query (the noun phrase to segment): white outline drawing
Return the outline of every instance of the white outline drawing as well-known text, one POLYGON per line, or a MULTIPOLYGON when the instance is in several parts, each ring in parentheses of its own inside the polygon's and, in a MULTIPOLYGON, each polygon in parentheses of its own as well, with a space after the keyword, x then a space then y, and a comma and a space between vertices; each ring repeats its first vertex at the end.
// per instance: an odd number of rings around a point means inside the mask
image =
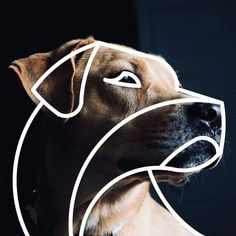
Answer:
POLYGON ((108 132, 103 136, 90 153, 80 170, 74 185, 71 197, 69 209, 68 226, 69 236, 73 236, 73 214, 76 195, 80 182, 87 167, 93 157, 98 150, 109 137, 124 125, 133 119, 145 113, 161 107, 175 104, 199 102, 200 103, 211 103, 220 105, 221 113, 221 133, 220 144, 218 145, 215 140, 207 136, 198 136, 190 140, 181 146, 172 153, 158 166, 149 166, 129 171, 117 177, 111 181, 100 190, 91 202, 88 207, 83 218, 78 236, 83 236, 86 222, 90 212, 97 201, 102 195, 106 191, 114 184, 120 180, 130 175, 144 171, 147 171, 151 181, 158 195, 166 207, 175 218, 188 230, 195 235, 202 235, 185 222, 173 209, 163 195, 156 182, 152 171, 159 170, 163 170, 181 173, 197 172, 204 168, 221 159, 223 153, 226 129, 226 123, 224 102, 207 96, 184 89, 179 87, 179 83, 175 72, 171 66, 163 59, 155 56, 136 51, 132 49, 99 41, 95 42, 78 49, 65 56, 57 62, 44 73, 34 85, 31 90, 40 102, 39 103, 29 118, 21 134, 16 150, 13 168, 12 182, 14 202, 18 219, 25 236, 30 236, 21 213, 18 196, 17 187, 17 173, 20 154, 24 139, 30 126, 40 109, 45 106, 57 116, 68 119, 78 114, 82 109, 84 101, 84 93, 89 70, 98 50, 101 46, 110 48, 156 61, 168 68, 173 77, 176 90, 181 93, 192 96, 194 98, 186 98, 167 101, 152 105, 141 110, 129 116, 116 125, 108 132), (37 89, 44 79, 58 67, 66 61, 76 55, 88 49, 93 49, 85 68, 81 84, 79 96, 79 106, 72 112, 67 114, 60 112, 48 103, 37 91, 37 89), (210 143, 214 146, 216 153, 211 159, 197 166, 189 168, 181 168, 171 167, 167 165, 176 155, 189 146, 199 141, 206 141, 210 143))
POLYGON ((103 81, 110 84, 120 86, 131 88, 141 88, 141 83, 138 77, 134 74, 128 71, 122 71, 122 73, 118 76, 115 78, 104 78, 103 81), (119 81, 124 77, 126 77, 124 76, 130 77, 136 82, 134 83, 130 83, 119 81))

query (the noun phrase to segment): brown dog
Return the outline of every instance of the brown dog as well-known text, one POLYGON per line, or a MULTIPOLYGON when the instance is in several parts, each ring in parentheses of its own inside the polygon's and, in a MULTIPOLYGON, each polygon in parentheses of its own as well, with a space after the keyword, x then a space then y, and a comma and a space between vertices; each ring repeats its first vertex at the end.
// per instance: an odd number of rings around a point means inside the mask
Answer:
MULTIPOLYGON (((89 72, 83 108, 77 116, 67 120, 56 119, 45 107, 47 137, 44 161, 40 175, 38 207, 38 224, 42 235, 68 236, 67 226, 68 210, 73 185, 80 169, 86 158, 92 149, 105 133, 126 117, 143 108, 163 101, 186 97, 175 90, 174 81, 170 72, 161 63, 104 47, 98 50, 89 72), (138 89, 121 87, 102 82, 104 78, 115 78, 123 71, 128 71, 136 75, 140 80, 142 87, 138 89)), ((164 159, 178 147, 197 135, 206 135, 218 140, 220 124, 219 108, 210 104, 182 104, 168 106, 143 115, 133 120, 116 132, 99 150, 93 159, 86 172, 80 185, 77 196, 74 217, 74 232, 78 233, 82 218, 88 205, 98 191, 112 179, 128 170, 144 166, 160 164, 164 159)), ((154 201, 149 194, 149 182, 146 174, 139 174, 122 180, 103 195, 92 211, 86 225, 86 235, 100 236, 107 235, 131 236, 156 235, 191 235, 173 218, 171 214, 154 201)), ((55 70, 38 88, 39 93, 55 108, 64 113, 68 113, 76 109, 78 105, 79 90, 84 70, 92 50, 88 50, 80 55, 75 56, 55 70)), ((50 52, 37 54, 13 62, 11 66, 19 76, 27 93, 35 103, 39 103, 31 91, 32 86, 47 69, 61 58, 74 50, 93 42, 93 37, 83 40, 73 40, 50 52)), ((200 142, 179 155, 172 163, 173 166, 194 166, 213 156, 212 149, 207 143, 200 142), (196 149, 201 152, 196 153, 196 149)), ((182 184, 188 176, 177 174, 160 172, 155 174, 158 181, 165 181, 175 184, 182 184)), ((135 83, 128 75, 121 80, 125 83, 135 83)))

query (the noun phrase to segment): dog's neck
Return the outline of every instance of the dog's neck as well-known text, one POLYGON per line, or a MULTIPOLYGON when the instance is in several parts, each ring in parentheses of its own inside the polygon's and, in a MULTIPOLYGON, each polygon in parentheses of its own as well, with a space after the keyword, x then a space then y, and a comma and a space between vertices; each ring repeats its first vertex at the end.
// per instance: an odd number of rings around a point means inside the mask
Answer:
MULTIPOLYGON (((46 167, 48 171, 45 182, 49 185, 48 188, 53 190, 50 194, 54 200, 53 204, 60 205, 61 212, 57 212, 56 221, 63 222, 63 217, 68 215, 68 208, 72 189, 77 176, 82 165, 92 149, 102 136, 95 138, 92 133, 81 134, 79 130, 77 131, 72 129, 63 129, 53 130, 52 135, 46 135, 50 138, 47 142, 46 167), (55 190, 64 189, 64 195, 55 190), (86 136, 91 137, 88 140, 86 136), (56 184, 61 186, 52 186, 56 184), (54 181, 55 177, 58 180, 54 181)), ((110 192, 100 199, 92 211, 88 219, 85 231, 92 235, 102 235, 111 232, 116 235, 121 228, 138 212, 143 200, 147 194, 149 189, 149 183, 144 183, 137 181, 125 179, 117 184, 110 192), (131 203, 129 199, 135 199, 131 203)), ((84 213, 90 202, 100 189, 119 174, 111 170, 115 168, 109 161, 103 162, 105 157, 98 153, 93 159, 82 179, 78 190, 74 214, 75 221, 74 228, 77 233, 84 213)))
POLYGON ((131 184, 125 185, 125 183, 119 183, 121 185, 112 193, 108 194, 98 202, 92 211, 88 219, 86 227, 86 232, 89 232, 89 235, 104 235, 109 232, 112 232, 112 235, 118 235, 120 231, 130 223, 138 214, 143 202, 149 191, 149 183, 143 182, 144 183, 131 184), (120 190, 118 189, 124 184, 124 189, 120 190))

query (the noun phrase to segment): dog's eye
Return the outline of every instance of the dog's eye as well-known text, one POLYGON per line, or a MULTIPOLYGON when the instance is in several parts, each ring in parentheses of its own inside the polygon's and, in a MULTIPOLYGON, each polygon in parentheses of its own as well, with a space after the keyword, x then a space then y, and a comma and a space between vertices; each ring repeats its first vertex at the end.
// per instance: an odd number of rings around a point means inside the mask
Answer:
POLYGON ((131 72, 127 71, 122 71, 117 77, 113 78, 104 78, 103 81, 110 84, 126 87, 131 88, 141 88, 141 83, 139 79, 136 75, 131 72))
POLYGON ((122 79, 120 79, 120 82, 129 83, 135 84, 137 82, 130 76, 125 75, 125 77, 124 75, 122 79))

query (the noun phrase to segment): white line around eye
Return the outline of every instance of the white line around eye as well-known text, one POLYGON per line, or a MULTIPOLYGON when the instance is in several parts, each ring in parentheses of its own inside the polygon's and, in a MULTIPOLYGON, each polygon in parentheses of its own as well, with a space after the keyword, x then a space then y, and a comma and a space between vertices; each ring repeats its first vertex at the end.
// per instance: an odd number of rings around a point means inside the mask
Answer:
POLYGON ((141 83, 138 77, 134 74, 128 71, 123 71, 120 75, 114 78, 104 78, 103 81, 110 84, 126 87, 131 88, 141 88, 141 83), (125 76, 128 76, 132 78, 133 80, 134 78, 135 83, 131 83, 119 81, 125 76))

